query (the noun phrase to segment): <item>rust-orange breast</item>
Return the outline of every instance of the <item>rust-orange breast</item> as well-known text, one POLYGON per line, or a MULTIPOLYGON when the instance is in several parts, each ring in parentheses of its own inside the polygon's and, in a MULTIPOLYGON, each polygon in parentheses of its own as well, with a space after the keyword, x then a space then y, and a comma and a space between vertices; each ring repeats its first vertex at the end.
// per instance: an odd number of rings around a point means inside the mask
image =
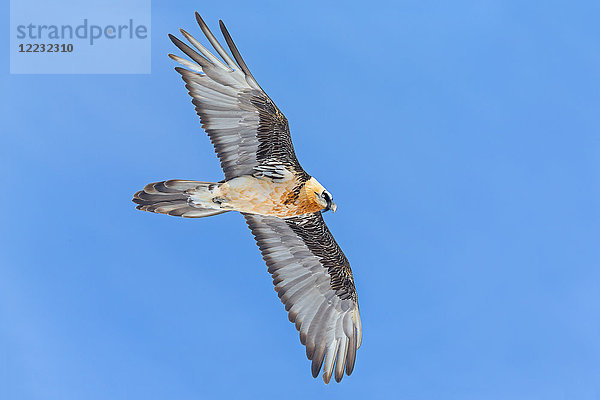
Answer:
POLYGON ((309 181, 299 184, 295 178, 282 182, 275 182, 270 180, 251 177, 240 177, 220 185, 220 194, 228 200, 229 206, 233 209, 244 212, 282 217, 287 217, 316 212, 323 208, 316 200, 316 195, 321 189, 319 184, 309 181))

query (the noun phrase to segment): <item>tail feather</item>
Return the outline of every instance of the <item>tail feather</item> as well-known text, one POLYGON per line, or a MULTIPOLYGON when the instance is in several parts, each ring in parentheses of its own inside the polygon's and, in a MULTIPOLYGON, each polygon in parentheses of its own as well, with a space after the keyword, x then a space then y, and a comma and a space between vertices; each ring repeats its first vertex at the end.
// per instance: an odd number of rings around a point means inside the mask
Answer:
POLYGON ((145 186, 144 189, 135 193, 132 201, 137 204, 136 208, 140 210, 190 218, 200 218, 224 213, 228 211, 217 208, 203 208, 195 206, 190 200, 190 192, 195 192, 205 190, 211 190, 218 183, 183 180, 169 180, 161 182, 151 183, 145 186))

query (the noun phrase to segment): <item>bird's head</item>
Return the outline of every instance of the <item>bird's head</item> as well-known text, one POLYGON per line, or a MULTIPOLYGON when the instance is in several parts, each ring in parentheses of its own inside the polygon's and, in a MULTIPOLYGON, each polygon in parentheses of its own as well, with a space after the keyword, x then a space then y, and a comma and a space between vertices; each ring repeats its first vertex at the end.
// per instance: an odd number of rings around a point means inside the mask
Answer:
POLYGON ((320 206, 321 211, 325 212, 330 210, 334 213, 337 209, 337 205, 333 202, 333 197, 316 179, 311 177, 305 184, 305 188, 307 192, 308 197, 314 202, 320 206))

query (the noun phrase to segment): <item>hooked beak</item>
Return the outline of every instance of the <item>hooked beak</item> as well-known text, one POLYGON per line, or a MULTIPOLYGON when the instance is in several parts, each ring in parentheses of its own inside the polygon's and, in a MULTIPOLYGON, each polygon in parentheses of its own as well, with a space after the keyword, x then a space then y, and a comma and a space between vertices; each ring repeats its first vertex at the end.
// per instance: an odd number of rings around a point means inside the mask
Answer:
POLYGON ((327 203, 327 205, 324 211, 325 212, 329 210, 330 210, 334 213, 335 213, 337 209, 337 205, 331 200, 328 200, 327 203))

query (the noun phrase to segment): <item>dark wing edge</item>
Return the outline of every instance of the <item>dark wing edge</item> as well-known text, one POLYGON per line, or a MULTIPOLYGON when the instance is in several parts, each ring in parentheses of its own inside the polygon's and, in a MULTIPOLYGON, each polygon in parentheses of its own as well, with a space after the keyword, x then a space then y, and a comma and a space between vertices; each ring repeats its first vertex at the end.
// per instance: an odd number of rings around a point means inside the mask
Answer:
POLYGON ((189 46, 173 35, 168 35, 173 43, 193 61, 169 53, 170 57, 184 66, 174 68, 182 76, 200 118, 203 129, 207 132, 220 160, 226 179, 253 174, 259 171, 277 170, 278 166, 282 165, 299 174, 305 174, 296 158, 292 143, 287 120, 269 97, 258 84, 245 63, 224 24, 220 21, 221 30, 232 54, 233 59, 221 45, 197 12, 196 19, 202 31, 222 60, 216 57, 189 33, 181 29, 183 35, 193 47, 189 46))
POLYGON ((352 273, 348 262, 323 220, 321 212, 284 219, 251 214, 243 214, 255 238, 272 276, 276 291, 289 314, 289 320, 294 323, 300 335, 300 342, 305 345, 308 359, 312 361, 311 366, 313 377, 317 378, 322 366, 324 383, 329 383, 333 373, 336 381, 340 382, 345 371, 348 376, 353 372, 357 352, 362 340, 362 329, 357 298, 352 273))

